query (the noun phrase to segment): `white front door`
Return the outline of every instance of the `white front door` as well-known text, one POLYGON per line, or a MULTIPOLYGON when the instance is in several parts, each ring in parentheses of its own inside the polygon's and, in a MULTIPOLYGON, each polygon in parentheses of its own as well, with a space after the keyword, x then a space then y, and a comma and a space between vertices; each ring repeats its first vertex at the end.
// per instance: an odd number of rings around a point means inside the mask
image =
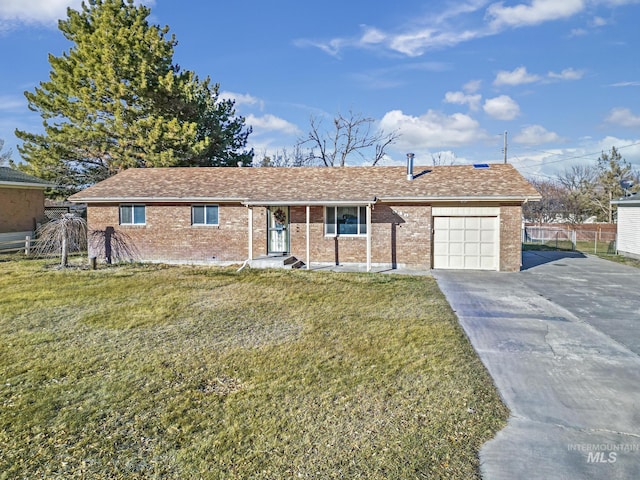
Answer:
POLYGON ((289 208, 285 206, 278 206, 268 208, 268 254, 282 254, 289 253, 289 208))

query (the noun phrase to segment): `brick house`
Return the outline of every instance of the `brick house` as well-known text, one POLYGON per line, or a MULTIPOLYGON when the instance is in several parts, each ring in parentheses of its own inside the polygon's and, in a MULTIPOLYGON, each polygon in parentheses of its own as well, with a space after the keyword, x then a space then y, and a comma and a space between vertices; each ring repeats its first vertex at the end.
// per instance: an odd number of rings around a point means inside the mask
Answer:
POLYGON ((8 167, 0 167, 0 234, 15 233, 24 234, 32 234, 38 224, 45 221, 45 205, 44 190, 51 185, 46 181, 8 167))
MULTIPOLYGON (((483 165, 414 167, 276 168, 158 168, 126 170, 70 197, 70 201, 88 203, 87 218, 90 231, 107 232, 105 238, 120 235, 140 260, 156 262, 230 264, 272 256, 294 256, 307 265, 361 264, 369 270, 374 266, 380 267, 478 269, 516 271, 521 267, 521 211, 523 202, 539 200, 539 193, 509 164, 483 165)), ((99 256, 112 247, 93 243, 88 255, 99 256)))

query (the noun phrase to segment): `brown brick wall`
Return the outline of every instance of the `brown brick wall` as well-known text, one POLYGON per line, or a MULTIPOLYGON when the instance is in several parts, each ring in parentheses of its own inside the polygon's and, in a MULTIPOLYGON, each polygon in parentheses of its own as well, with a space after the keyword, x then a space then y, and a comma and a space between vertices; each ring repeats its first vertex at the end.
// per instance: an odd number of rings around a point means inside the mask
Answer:
MULTIPOLYGON (((431 250, 430 246, 431 210, 430 206, 400 206, 377 204, 372 208, 372 229, 371 260, 373 264, 407 265, 419 268, 430 268, 430 260, 431 250)), ((310 257, 312 262, 335 263, 366 263, 366 237, 332 236, 324 236, 324 206, 310 208, 310 257)), ((291 223, 291 252, 303 261, 306 256, 306 207, 292 207, 290 211, 291 223)))
MULTIPOLYGON (((89 230, 104 230, 107 226, 125 234, 141 260, 156 261, 212 262, 217 261, 241 262, 247 258, 248 242, 248 208, 239 204, 219 206, 219 227, 191 226, 191 206, 178 204, 155 204, 146 206, 146 226, 119 226, 118 205, 90 204, 88 211, 89 230)), ((431 268, 432 218, 430 205, 376 204, 372 210, 372 263, 404 266, 426 269, 431 268)), ((324 235, 324 208, 319 205, 310 208, 310 257, 312 262, 333 263, 366 263, 366 237, 334 237, 324 235)), ((517 205, 501 206, 500 225, 500 271, 516 271, 520 269, 521 257, 521 207, 517 205)), ((306 257, 306 206, 290 207, 290 237, 291 253, 304 261, 306 257)), ((253 206, 253 258, 267 255, 267 208, 253 206)), ((90 255, 97 254, 94 248, 90 255)))
MULTIPOLYGON (((255 258, 267 255, 267 251, 268 247, 267 242, 267 209, 263 207, 252 207, 253 215, 253 253, 252 258, 255 258)), ((248 238, 246 238, 248 231, 246 228, 244 234, 245 236, 245 241, 248 246, 248 238)), ((248 216, 248 213, 244 214, 248 216)))
MULTIPOLYGON (((119 209, 118 205, 91 204, 88 209, 88 225, 90 231, 103 230, 110 226, 117 232, 122 232, 130 243, 131 248, 137 252, 140 260, 147 261, 202 262, 223 261, 241 261, 247 259, 248 239, 248 216, 246 207, 239 205, 219 205, 219 226, 191 226, 191 204, 155 204, 146 206, 146 225, 119 225, 119 209)), ((96 255, 98 250, 92 247, 88 255, 96 255)))
POLYGON ((521 266, 522 252, 521 235, 522 227, 522 209, 520 205, 503 205, 500 209, 500 271, 506 271, 511 272, 520 270, 521 266))
POLYGON ((36 229, 36 224, 44 221, 44 190, 35 188, 31 189, 27 188, 10 188, 0 187, 0 233, 30 231, 36 229))

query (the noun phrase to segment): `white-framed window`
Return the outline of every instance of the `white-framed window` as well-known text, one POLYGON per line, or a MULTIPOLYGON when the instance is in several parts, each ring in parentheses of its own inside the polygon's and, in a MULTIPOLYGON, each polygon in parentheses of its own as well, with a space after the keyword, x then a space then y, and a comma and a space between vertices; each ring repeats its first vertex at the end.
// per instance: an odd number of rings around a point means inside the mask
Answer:
POLYGON ((146 224, 146 206, 138 204, 124 204, 119 207, 120 223, 122 225, 142 225, 146 224))
POLYGON ((325 234, 329 236, 351 236, 366 235, 367 231, 366 214, 366 206, 333 206, 331 207, 325 207, 325 234))
POLYGON ((219 210, 218 205, 192 205, 192 225, 219 225, 219 210))

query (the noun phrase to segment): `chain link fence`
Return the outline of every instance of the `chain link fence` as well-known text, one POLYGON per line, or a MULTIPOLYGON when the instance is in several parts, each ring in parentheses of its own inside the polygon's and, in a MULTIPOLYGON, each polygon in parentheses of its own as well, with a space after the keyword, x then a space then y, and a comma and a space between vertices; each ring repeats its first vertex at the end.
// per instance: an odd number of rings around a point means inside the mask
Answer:
POLYGON ((557 250, 578 251, 585 253, 604 255, 616 255, 616 231, 607 224, 607 228, 571 228, 565 225, 552 226, 524 225, 522 233, 522 242, 524 247, 532 249, 539 247, 548 248, 557 250))

